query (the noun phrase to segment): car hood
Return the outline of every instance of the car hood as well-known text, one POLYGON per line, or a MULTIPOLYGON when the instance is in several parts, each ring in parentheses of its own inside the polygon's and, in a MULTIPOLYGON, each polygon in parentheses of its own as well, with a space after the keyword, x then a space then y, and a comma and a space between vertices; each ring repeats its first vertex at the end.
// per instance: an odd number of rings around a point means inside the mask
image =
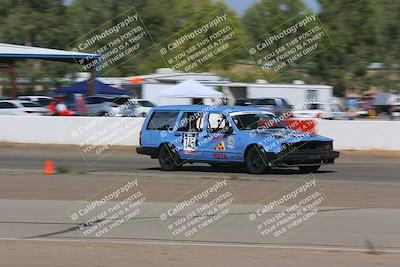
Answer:
POLYGON ((266 138, 270 141, 276 141, 280 143, 296 142, 313 141, 333 141, 332 139, 322 136, 294 130, 288 129, 270 129, 266 130, 256 131, 258 130, 249 131, 249 136, 256 138, 257 141, 260 141, 260 139, 265 140, 266 138))

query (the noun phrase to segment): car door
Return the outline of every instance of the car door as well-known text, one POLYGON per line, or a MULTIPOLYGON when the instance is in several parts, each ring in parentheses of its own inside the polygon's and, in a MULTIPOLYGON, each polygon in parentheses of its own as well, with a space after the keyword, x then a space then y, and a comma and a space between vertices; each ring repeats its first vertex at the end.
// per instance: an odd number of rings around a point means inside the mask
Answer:
POLYGON ((17 106, 14 104, 10 102, 0 102, 0 115, 18 115, 18 113, 20 113, 17 106))
POLYGON ((203 131, 204 121, 204 115, 202 112, 184 111, 180 114, 179 118, 174 135, 175 139, 174 141, 174 145, 177 149, 179 155, 181 159, 188 160, 202 160, 203 156, 201 153, 202 149, 200 148, 201 144, 199 141, 203 131))
POLYGON ((199 149, 204 159, 212 161, 221 162, 238 161, 238 150, 234 148, 238 141, 238 135, 234 131, 233 124, 223 113, 215 112, 210 112, 206 117, 205 124, 206 122, 206 127, 204 127, 203 132, 199 139, 200 144, 199 149))

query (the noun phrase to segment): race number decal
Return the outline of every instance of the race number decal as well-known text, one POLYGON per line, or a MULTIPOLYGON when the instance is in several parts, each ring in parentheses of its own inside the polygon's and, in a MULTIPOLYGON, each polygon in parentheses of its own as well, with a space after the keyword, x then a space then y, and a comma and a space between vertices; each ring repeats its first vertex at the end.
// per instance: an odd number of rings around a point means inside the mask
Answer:
POLYGON ((183 150, 186 151, 195 151, 196 146, 197 138, 195 133, 185 133, 183 136, 183 150))

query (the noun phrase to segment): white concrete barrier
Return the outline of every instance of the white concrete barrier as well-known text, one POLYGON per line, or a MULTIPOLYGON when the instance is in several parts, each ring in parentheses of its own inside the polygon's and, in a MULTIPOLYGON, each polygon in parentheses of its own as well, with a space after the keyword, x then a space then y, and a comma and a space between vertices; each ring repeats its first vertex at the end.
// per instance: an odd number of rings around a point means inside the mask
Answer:
MULTIPOLYGON (((145 118, 117 118, 95 117, 52 117, 0 116, 0 142, 32 143, 43 144, 91 144, 104 145, 108 144, 126 146, 139 146, 139 133, 145 118)), ((344 150, 342 149, 365 150, 373 149, 392 150, 400 150, 400 122, 384 121, 337 121, 317 120, 317 133, 334 139, 334 143, 335 149, 344 150)))
POLYGON ((109 144, 125 146, 139 146, 139 133, 145 118, 121 118, 99 117, 73 117, 21 116, 0 116, 0 142, 32 143, 43 144, 93 144, 104 145, 109 144))
POLYGON ((344 150, 344 149, 359 150, 370 150, 374 149, 385 150, 400 150, 400 122, 396 121, 338 121, 318 120, 316 130, 318 134, 334 139, 334 145, 335 149, 344 150))

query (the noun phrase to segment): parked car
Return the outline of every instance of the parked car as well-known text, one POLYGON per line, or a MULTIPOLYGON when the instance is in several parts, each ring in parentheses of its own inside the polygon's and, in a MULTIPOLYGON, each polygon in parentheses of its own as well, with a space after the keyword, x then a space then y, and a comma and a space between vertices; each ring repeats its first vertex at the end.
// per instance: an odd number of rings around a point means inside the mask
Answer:
POLYGON ((313 103, 307 104, 304 110, 300 110, 296 111, 293 112, 293 117, 298 118, 316 118, 336 120, 339 119, 347 119, 348 117, 345 111, 341 108, 339 104, 333 103, 323 103, 317 102, 313 103))
POLYGON ((86 103, 89 115, 94 116, 101 116, 122 117, 128 117, 137 116, 136 106, 132 103, 134 102, 130 102, 132 98, 128 96, 103 95, 102 95, 96 95, 92 96, 89 96, 85 98, 86 103))
POLYGON ((256 106, 264 109, 268 111, 272 112, 276 115, 279 116, 290 110, 291 110, 292 106, 283 98, 275 97, 270 98, 250 99, 237 99, 235 105, 240 106, 256 106))
POLYGON ((400 117, 400 96, 396 96, 395 100, 394 98, 393 109, 393 116, 398 117, 400 117))
POLYGON ((56 100, 52 97, 46 96, 19 96, 18 99, 28 101, 34 102, 40 104, 41 106, 46 107, 53 101, 55 101, 56 100))
POLYGON ((150 111, 152 107, 155 107, 155 105, 151 102, 147 100, 141 99, 132 98, 131 101, 135 106, 137 111, 139 117, 140 116, 145 117, 150 111))
POLYGON ((335 159, 339 156, 339 152, 333 150, 333 140, 325 137, 303 133, 290 129, 284 124, 272 113, 255 107, 221 106, 213 109, 209 106, 189 105, 187 106, 172 106, 154 107, 146 118, 140 133, 140 147, 136 148, 139 154, 149 155, 153 158, 158 158, 162 170, 174 170, 186 163, 192 163, 199 162, 208 163, 216 168, 229 165, 245 165, 250 173, 259 174, 266 172, 272 167, 297 167, 304 172, 316 172, 322 164, 333 164, 335 159))
POLYGON ((235 105, 238 106, 249 106, 253 104, 253 99, 241 98, 235 100, 235 105))
POLYGON ((47 113, 47 109, 38 104, 34 102, 27 101, 21 100, 3 100, 1 101, 0 102, 0 115, 39 115, 39 116, 48 114, 47 113))

